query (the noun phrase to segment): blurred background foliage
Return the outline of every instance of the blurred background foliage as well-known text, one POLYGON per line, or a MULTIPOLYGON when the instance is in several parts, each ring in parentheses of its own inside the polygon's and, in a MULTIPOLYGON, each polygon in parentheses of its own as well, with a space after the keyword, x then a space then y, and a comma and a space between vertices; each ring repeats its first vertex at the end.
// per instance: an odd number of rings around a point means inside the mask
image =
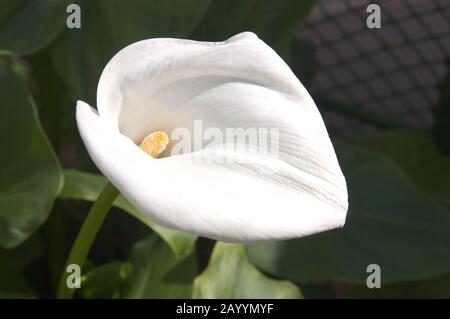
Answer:
MULTIPOLYGON (((436 86, 439 100, 433 107, 432 127, 422 129, 408 125, 395 118, 368 112, 362 108, 312 90, 321 112, 333 112, 351 120, 355 119, 372 128, 367 134, 342 134, 325 118, 349 187, 350 207, 346 227, 306 238, 249 245, 219 243, 162 227, 145 217, 122 196, 117 199, 101 230, 83 270, 82 287, 77 294, 78 298, 327 298, 450 298, 450 127, 450 74, 436 86), (367 265, 375 263, 381 266, 382 289, 366 289, 367 265)), ((314 43, 296 36, 311 12, 319 4, 312 0, 192 0, 188 1, 118 0, 0 0, 0 147, 1 151, 0 188, 0 298, 54 298, 58 280, 71 245, 89 207, 106 183, 87 155, 75 125, 75 101, 80 98, 95 106, 95 92, 100 73, 107 62, 118 50, 135 41, 155 37, 173 37, 220 41, 242 31, 253 31, 281 55, 307 87, 311 87, 319 66, 314 43), (66 29, 67 5, 77 3, 81 9, 81 29, 66 29)))

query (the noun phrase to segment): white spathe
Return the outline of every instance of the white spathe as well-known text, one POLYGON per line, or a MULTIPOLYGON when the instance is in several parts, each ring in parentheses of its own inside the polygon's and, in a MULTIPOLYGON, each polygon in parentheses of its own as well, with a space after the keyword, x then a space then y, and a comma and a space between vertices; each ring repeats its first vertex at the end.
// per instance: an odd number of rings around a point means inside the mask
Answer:
MULTIPOLYGON (((253 33, 244 32, 222 42, 200 42, 176 39, 149 39, 132 44, 118 52, 105 67, 98 84, 97 99, 98 113, 84 102, 79 101, 77 107, 77 121, 80 133, 90 155, 103 174, 140 210, 161 225, 219 240, 243 242, 292 238, 305 236, 344 225, 348 206, 346 183, 321 116, 309 94, 282 59, 253 33), (192 128, 193 121, 201 119, 204 127, 231 128, 279 128, 279 157, 275 158, 249 152, 224 150, 222 155, 229 160, 222 163, 205 160, 201 162, 191 160, 190 153, 153 159, 137 146, 145 136, 154 131, 165 131, 170 135, 173 129, 179 127, 192 128)), ((206 146, 201 152, 204 159, 213 158, 218 152, 206 146)))

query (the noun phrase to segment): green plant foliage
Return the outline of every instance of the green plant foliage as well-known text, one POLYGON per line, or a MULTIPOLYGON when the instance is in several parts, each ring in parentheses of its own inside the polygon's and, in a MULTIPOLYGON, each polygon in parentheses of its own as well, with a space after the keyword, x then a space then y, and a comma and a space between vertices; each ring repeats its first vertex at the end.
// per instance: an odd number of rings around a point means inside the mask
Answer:
POLYGON ((0 65, 0 136, 0 149, 2 149, 2 168, 0 172, 0 246, 7 248, 15 247, 25 240, 45 221, 49 214, 54 200, 61 188, 63 179, 59 163, 38 121, 33 102, 22 79, 6 65, 0 65))
POLYGON ((405 131, 388 131, 374 136, 356 139, 354 143, 382 153, 394 160, 400 167, 416 184, 421 190, 445 206, 450 210, 450 158, 442 153, 434 142, 427 136, 423 134, 405 131))
POLYGON ((446 154, 450 154, 450 57, 447 60, 447 73, 446 77, 442 81, 439 86, 440 100, 434 108, 434 123, 432 131, 434 139, 435 139, 439 146, 446 154))
MULTIPOLYGON (((28 58, 31 87, 31 92, 36 102, 40 121, 47 134, 50 141, 56 150, 60 150, 61 146, 76 143, 79 139, 75 119, 75 101, 70 100, 66 87, 52 65, 51 52, 50 47, 28 58)), ((82 152, 86 153, 84 147, 82 152)))
POLYGON ((265 271, 278 277, 305 283, 326 280, 336 280, 355 283, 365 283, 367 275, 366 268, 368 264, 378 264, 382 268, 382 283, 424 279, 446 274, 450 268, 450 256, 448 252, 450 245, 450 213, 420 191, 394 162, 384 155, 362 148, 340 145, 337 149, 342 167, 347 180, 350 205, 346 224, 343 228, 322 233, 305 238, 252 245, 247 247, 250 259, 257 266, 265 271))
POLYGON ((198 265, 195 252, 193 252, 180 258, 176 258, 171 249, 157 236, 153 235, 134 244, 131 250, 129 260, 133 264, 133 269, 127 281, 120 297, 127 298, 190 298, 192 287, 192 282, 198 271, 198 265))
POLYGON ((141 40, 158 37, 176 37, 183 38, 187 37, 205 12, 210 2, 209 0, 180 1, 174 0, 160 1, 156 0, 81 0, 75 1, 80 7, 82 12, 81 29, 65 29, 55 43, 54 54, 54 62, 57 69, 68 85, 74 97, 88 102, 94 105, 97 85, 101 72, 108 61, 121 49, 129 44, 141 40))
POLYGON ((310 40, 306 40, 294 38, 291 44, 291 48, 292 56, 290 65, 292 69, 295 74, 306 88, 309 88, 312 82, 314 76, 317 69, 318 63, 313 44, 310 40))
POLYGON ((192 34, 193 38, 198 39, 216 41, 222 41, 238 33, 245 31, 250 31, 254 32, 275 49, 279 54, 288 60, 290 51, 290 41, 299 23, 305 19, 315 3, 315 0, 281 0, 277 1, 265 0, 215 0, 211 4, 207 12, 192 34))
MULTIPOLYGON (((166 241, 177 257, 181 257, 191 252, 197 237, 191 234, 166 228, 159 225, 152 221, 138 210, 121 195, 115 200, 114 205, 126 211, 152 229, 166 241)), ((71 170, 67 170, 64 172, 65 178, 65 184, 60 196, 62 198, 95 201, 108 180, 103 177, 98 175, 71 170)))
POLYGON ((58 34, 64 25, 66 18, 66 7, 70 1, 66 0, 2 0, 0 4, 0 51, 9 51, 20 54, 29 54, 35 52, 49 44, 58 34))
MULTIPOLYGON (((218 242, 203 238, 197 243, 197 235, 162 227, 143 214, 120 194, 113 204, 134 217, 113 213, 107 217, 83 268, 81 287, 75 295, 79 298, 330 298, 338 296, 349 298, 450 298, 450 146, 449 76, 439 84, 440 99, 435 105, 433 126, 428 135, 412 132, 411 127, 397 119, 371 113, 321 92, 312 93, 317 104, 341 115, 359 119, 378 128, 393 130, 336 143, 336 151, 348 184, 349 210, 345 227, 303 238, 247 245, 218 242), (378 264, 381 268, 381 289, 366 288, 368 264, 378 264)), ((122 48, 137 41, 157 37, 186 38, 202 41, 222 41, 240 32, 251 31, 273 48, 288 64, 303 84, 309 88, 317 68, 314 39, 294 38, 295 32, 314 6, 315 0, 64 0, 0 0, 0 143, 1 155, 0 184, 0 298, 30 298, 54 296, 70 248, 91 202, 96 201, 108 180, 101 175, 82 172, 96 170, 76 130, 75 100, 83 100, 95 106, 98 79, 107 62, 122 48), (66 9, 72 3, 80 6, 81 28, 68 29, 65 23, 70 14, 66 9), (79 170, 62 170, 52 146, 58 151, 63 165, 79 170)))
POLYGON ((215 246, 207 268, 202 274, 195 279, 193 290, 193 298, 297 298, 301 298, 302 294, 297 286, 290 282, 282 280, 275 280, 268 277, 263 274, 250 264, 247 257, 243 246, 239 244, 231 244, 218 242, 215 246))
POLYGON ((118 298, 120 295, 120 291, 122 286, 132 270, 132 264, 127 262, 115 261, 94 268, 87 272, 87 274, 81 277, 81 289, 80 294, 82 298, 88 299, 103 298, 101 299, 110 298, 118 298))
POLYGON ((42 239, 39 235, 39 233, 36 233, 18 246, 12 249, 6 249, 0 248, 0 255, 2 255, 9 260, 9 263, 14 266, 17 271, 22 271, 33 261, 43 256, 45 252, 45 248, 42 239))
POLYGON ((407 298, 418 299, 446 299, 450 298, 450 275, 446 275, 428 280, 416 282, 407 282, 385 285, 378 289, 370 289, 365 286, 350 286, 345 293, 345 297, 350 298, 371 298, 369 299, 378 298, 403 299, 407 298))
POLYGON ((19 272, 15 266, 4 253, 0 250, 0 299, 5 298, 33 298, 34 294, 29 286, 28 286, 20 272, 19 272))

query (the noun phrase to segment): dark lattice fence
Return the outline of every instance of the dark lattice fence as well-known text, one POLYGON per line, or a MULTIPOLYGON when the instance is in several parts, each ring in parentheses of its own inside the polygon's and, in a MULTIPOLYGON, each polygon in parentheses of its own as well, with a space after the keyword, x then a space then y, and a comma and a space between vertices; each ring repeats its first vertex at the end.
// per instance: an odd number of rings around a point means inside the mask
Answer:
POLYGON ((364 133, 375 129, 384 122, 408 126, 422 130, 430 129, 433 124, 433 107, 440 101, 439 85, 447 76, 450 51, 450 0, 401 0, 379 1, 351 0, 318 0, 308 20, 302 27, 298 35, 299 39, 311 41, 317 63, 317 69, 312 78, 310 88, 317 100, 330 132, 335 135, 341 136, 364 133), (368 29, 366 25, 366 6, 371 3, 377 3, 381 8, 381 29, 368 29), (351 111, 342 113, 342 108, 351 111))

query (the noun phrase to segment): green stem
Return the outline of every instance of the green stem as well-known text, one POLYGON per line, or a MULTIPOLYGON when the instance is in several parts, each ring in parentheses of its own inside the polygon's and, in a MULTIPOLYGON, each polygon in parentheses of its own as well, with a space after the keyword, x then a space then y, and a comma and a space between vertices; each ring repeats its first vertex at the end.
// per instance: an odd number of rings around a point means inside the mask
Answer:
POLYGON ((68 265, 72 264, 76 264, 82 269, 84 263, 87 257, 93 242, 108 212, 119 192, 111 183, 107 183, 89 212, 84 222, 72 247, 71 251, 67 260, 60 279, 57 297, 67 299, 72 298, 75 292, 75 288, 69 288, 66 283, 68 275, 70 275, 66 270, 68 265))

